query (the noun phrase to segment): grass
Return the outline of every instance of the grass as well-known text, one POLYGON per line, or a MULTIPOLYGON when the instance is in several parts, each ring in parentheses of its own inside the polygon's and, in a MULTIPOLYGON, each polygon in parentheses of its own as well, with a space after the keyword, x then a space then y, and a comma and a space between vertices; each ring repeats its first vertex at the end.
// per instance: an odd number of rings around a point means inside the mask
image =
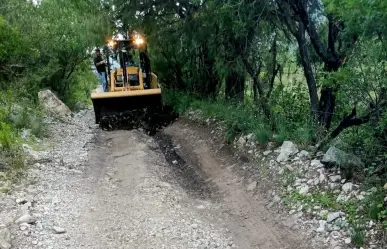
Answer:
POLYGON ((224 123, 226 131, 226 141, 231 142, 237 137, 243 134, 254 134, 260 144, 265 145, 270 141, 274 141, 279 144, 286 140, 301 141, 306 142, 312 139, 311 132, 305 132, 308 128, 298 129, 297 132, 294 132, 295 127, 305 127, 305 125, 296 124, 287 122, 279 122, 278 129, 276 130, 271 130, 270 126, 262 113, 260 112, 258 107, 248 101, 245 103, 234 103, 226 101, 222 99, 212 100, 205 100, 197 98, 195 96, 186 93, 166 91, 165 96, 165 102, 173 107, 176 112, 180 114, 186 113, 190 110, 200 110, 203 119, 214 118, 224 123))
POLYGON ((365 244, 366 234, 364 228, 360 227, 357 227, 351 230, 353 231, 350 232, 351 240, 352 244, 358 247, 360 247, 364 245, 365 244))

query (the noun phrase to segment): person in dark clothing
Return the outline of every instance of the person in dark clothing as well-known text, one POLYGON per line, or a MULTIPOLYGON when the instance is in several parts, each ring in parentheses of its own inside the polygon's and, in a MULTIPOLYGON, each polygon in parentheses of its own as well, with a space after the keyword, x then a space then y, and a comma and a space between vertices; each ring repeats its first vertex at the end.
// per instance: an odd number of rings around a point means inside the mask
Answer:
POLYGON ((94 59, 94 64, 96 68, 99 75, 100 81, 102 85, 104 92, 106 92, 108 91, 107 87, 106 76, 106 66, 105 62, 102 58, 100 51, 100 49, 96 49, 96 56, 94 59))

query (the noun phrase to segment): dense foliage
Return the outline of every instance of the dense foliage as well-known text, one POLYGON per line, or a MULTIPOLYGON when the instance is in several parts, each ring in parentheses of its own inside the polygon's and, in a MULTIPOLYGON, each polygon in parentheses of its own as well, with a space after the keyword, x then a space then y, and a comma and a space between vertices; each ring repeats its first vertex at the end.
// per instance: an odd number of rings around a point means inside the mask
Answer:
POLYGON ((43 134, 41 109, 38 105, 38 92, 42 89, 51 89, 57 94, 72 108, 80 108, 89 101, 89 94, 99 80, 92 74, 90 56, 93 48, 104 43, 107 35, 111 33, 109 20, 98 1, 85 1, 53 0, 36 1, 18 0, 2 0, 0 7, 0 162, 0 171, 12 165, 17 166, 22 163, 14 162, 14 158, 20 158, 18 135, 22 129, 28 129, 33 134, 38 136, 43 134))
POLYGON ((111 20, 119 20, 121 30, 137 30, 144 33, 148 40, 153 61, 153 68, 158 74, 165 88, 180 91, 206 99, 226 99, 244 104, 253 109, 273 134, 281 133, 292 139, 296 133, 308 138, 308 140, 322 148, 333 140, 346 140, 341 144, 345 149, 355 151, 366 160, 371 160, 378 156, 384 168, 377 171, 386 171, 384 164, 386 137, 385 122, 386 88, 386 14, 387 6, 384 0, 371 1, 363 0, 336 0, 314 1, 297 0, 285 1, 252 0, 236 1, 232 0, 182 1, 145 1, 111 0, 106 6, 121 6, 110 10, 111 20))

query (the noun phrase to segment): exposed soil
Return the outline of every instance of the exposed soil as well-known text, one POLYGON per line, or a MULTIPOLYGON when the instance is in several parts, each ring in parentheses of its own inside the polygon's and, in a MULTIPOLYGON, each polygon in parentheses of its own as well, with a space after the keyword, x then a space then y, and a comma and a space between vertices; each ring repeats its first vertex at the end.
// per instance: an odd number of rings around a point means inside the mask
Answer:
MULTIPOLYGON (((242 168, 249 168, 250 164, 247 159, 243 164, 240 160, 235 159, 232 149, 226 145, 222 145, 219 141, 213 140, 209 130, 187 120, 179 120, 161 132, 163 134, 158 136, 159 144, 165 144, 170 138, 176 146, 174 151, 182 158, 186 161, 186 165, 195 168, 197 173, 202 177, 205 183, 211 185, 212 195, 217 197, 212 200, 222 202, 222 217, 226 221, 229 230, 233 232, 236 243, 241 248, 311 248, 309 244, 304 242, 304 238, 301 237, 297 231, 292 229, 296 225, 290 220, 282 220, 280 216, 274 214, 266 208, 264 196, 265 187, 261 189, 265 184, 257 184, 257 187, 248 187, 254 184, 251 179, 246 178, 249 174, 242 170, 242 168)), ((167 153, 166 158, 170 157, 167 153)), ((324 248, 322 244, 320 248, 324 248)))
POLYGON ((169 116, 150 122, 152 129, 143 126, 141 122, 134 125, 120 126, 126 122, 117 123, 106 130, 93 128, 92 112, 88 111, 77 116, 76 126, 54 126, 56 139, 61 142, 51 151, 37 156, 39 162, 28 170, 28 186, 20 186, 18 192, 13 193, 2 202, 5 207, 0 213, 0 217, 7 217, 5 224, 14 235, 13 248, 59 249, 64 248, 119 248, 148 249, 152 248, 181 249, 239 248, 282 249, 324 248, 320 245, 310 245, 295 229, 294 220, 283 220, 280 215, 268 210, 264 198, 260 193, 265 192, 263 183, 254 184, 251 174, 241 169, 253 166, 249 160, 236 160, 231 149, 220 141, 214 140, 207 129, 183 119, 178 120, 164 129, 160 129, 174 120, 175 116, 169 116), (35 221, 30 224, 16 224, 12 222, 25 213, 31 214, 35 221), (15 198, 21 199, 21 204, 15 204, 15 198), (29 181, 30 175, 35 177, 29 181), (21 190, 27 187, 27 191, 21 190))

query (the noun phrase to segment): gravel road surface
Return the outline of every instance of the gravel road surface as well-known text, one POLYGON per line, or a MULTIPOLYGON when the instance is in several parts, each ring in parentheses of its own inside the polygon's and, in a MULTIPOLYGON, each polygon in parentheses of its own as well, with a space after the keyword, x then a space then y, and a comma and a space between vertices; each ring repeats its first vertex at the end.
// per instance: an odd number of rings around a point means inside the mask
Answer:
POLYGON ((231 167, 220 160, 212 157, 211 150, 201 138, 190 132, 180 124, 172 125, 156 137, 149 137, 139 130, 125 131, 102 131, 93 124, 93 114, 90 109, 76 115, 71 123, 52 125, 51 131, 53 147, 36 153, 35 164, 29 168, 27 175, 10 195, 2 196, 0 203, 0 228, 7 227, 12 235, 12 248, 26 249, 31 248, 51 249, 74 248, 116 249, 121 248, 145 249, 240 248, 280 249, 285 248, 294 249, 309 248, 298 235, 290 229, 280 225, 264 208, 264 204, 253 199, 239 179, 230 172, 231 167))

